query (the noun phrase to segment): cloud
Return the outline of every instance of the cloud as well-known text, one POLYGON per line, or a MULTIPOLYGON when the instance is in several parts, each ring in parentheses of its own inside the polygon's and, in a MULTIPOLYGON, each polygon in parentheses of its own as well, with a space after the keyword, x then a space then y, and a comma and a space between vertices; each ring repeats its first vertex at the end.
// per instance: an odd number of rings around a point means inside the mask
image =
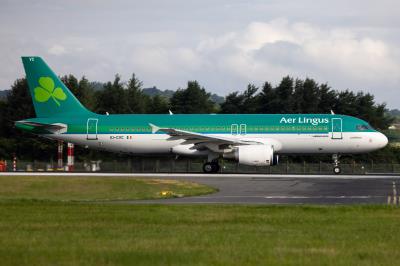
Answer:
POLYGON ((166 1, 152 0, 143 2, 139 5, 133 1, 73 1, 56 2, 49 0, 26 2, 23 7, 14 1, 6 1, 0 10, 0 53, 4 62, 8 67, 0 70, 0 89, 7 89, 15 79, 24 75, 20 60, 21 55, 41 55, 59 75, 71 73, 79 77, 85 74, 90 80, 109 81, 118 73, 128 80, 133 71, 148 86, 155 85, 162 89, 175 89, 186 85, 187 80, 196 79, 209 90, 224 95, 235 90, 243 90, 249 82, 260 85, 267 80, 277 84, 284 75, 302 78, 309 77, 321 82, 328 82, 333 88, 362 90, 374 93, 379 101, 387 101, 390 107, 400 107, 398 100, 398 89, 400 85, 400 67, 399 2, 394 0, 318 1, 307 0, 297 1, 263 1, 259 0, 241 1, 222 0, 218 1, 206 0, 201 2, 192 0, 183 1, 175 0, 166 1), (47 14, 39 19, 37 14, 47 14), (276 15, 285 14, 281 19, 276 15))
MULTIPOLYGON (((69 37, 62 40, 63 45, 53 45, 49 50, 49 54, 58 56, 67 54, 67 48, 74 53, 69 53, 67 63, 73 65, 75 60, 89 69, 84 72, 89 78, 104 77, 111 77, 117 72, 128 78, 133 71, 149 85, 156 85, 164 89, 174 89, 184 86, 187 80, 197 79, 208 89, 223 94, 236 90, 242 90, 249 82, 260 84, 266 81, 279 82, 282 77, 288 75, 301 78, 310 77, 320 82, 327 82, 336 89, 365 89, 373 93, 382 95, 379 91, 382 85, 387 86, 386 95, 394 95, 396 87, 400 85, 400 61, 398 48, 383 40, 359 33, 356 29, 342 28, 324 28, 304 22, 290 22, 286 19, 280 18, 265 22, 255 20, 239 30, 222 33, 217 36, 206 35, 187 41, 186 36, 173 31, 162 31, 132 34, 125 36, 124 41, 117 44, 111 39, 100 42, 88 37, 69 37)), ((390 99, 378 96, 378 100, 390 99)))
POLYGON ((239 76, 243 81, 252 82, 262 82, 266 80, 278 81, 281 77, 289 74, 295 77, 311 77, 320 82, 328 82, 338 89, 354 88, 359 89, 366 89, 378 95, 379 100, 386 97, 379 97, 381 87, 388 87, 387 93, 393 95, 400 84, 400 64, 399 49, 393 45, 380 39, 371 37, 365 34, 361 34, 355 29, 332 28, 328 29, 301 22, 290 23, 287 19, 277 19, 267 22, 253 22, 241 31, 227 33, 221 36, 211 37, 199 43, 197 50, 204 61, 215 69, 215 73, 224 72, 226 76, 239 76))
MULTIPOLYGON (((348 79, 350 84, 357 81, 362 83, 383 81, 389 79, 398 78, 400 74, 400 66, 399 59, 393 51, 395 48, 381 40, 362 36, 360 37, 354 32, 350 30, 334 29, 322 29, 306 23, 290 23, 282 18, 268 22, 254 22, 247 26, 243 31, 209 40, 206 43, 219 43, 217 51, 213 48, 209 50, 215 55, 218 51, 222 56, 208 59, 222 61, 237 74, 260 81, 264 80, 267 73, 276 73, 278 77, 286 74, 314 76, 318 79, 321 75, 334 81, 338 77, 348 79), (231 51, 226 55, 224 50, 231 51), (234 36, 234 38, 227 38, 227 36, 234 36)), ((201 42, 200 46, 204 55, 206 46, 201 42)))
POLYGON ((64 46, 56 44, 56 45, 51 46, 48 51, 49 54, 54 55, 62 55, 66 53, 66 50, 64 46))

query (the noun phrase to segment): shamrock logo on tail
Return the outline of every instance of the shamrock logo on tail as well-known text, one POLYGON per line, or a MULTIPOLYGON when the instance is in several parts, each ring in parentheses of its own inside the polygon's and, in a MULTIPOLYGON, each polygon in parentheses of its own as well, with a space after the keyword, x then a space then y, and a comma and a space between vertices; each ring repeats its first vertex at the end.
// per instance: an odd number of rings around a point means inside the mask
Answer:
POLYGON ((60 87, 55 88, 55 85, 53 79, 49 77, 40 77, 39 79, 39 83, 40 87, 35 87, 34 92, 35 100, 39 102, 47 102, 50 98, 50 96, 59 107, 60 105, 59 101, 63 101, 66 100, 67 96, 64 92, 60 87))

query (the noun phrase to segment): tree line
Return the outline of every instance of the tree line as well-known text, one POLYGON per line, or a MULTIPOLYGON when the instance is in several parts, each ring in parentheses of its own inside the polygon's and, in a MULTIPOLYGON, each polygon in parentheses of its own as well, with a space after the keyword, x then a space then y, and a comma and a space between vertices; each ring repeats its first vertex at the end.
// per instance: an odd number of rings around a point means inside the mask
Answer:
MULTIPOLYGON (((118 74, 113 80, 105 83, 91 82, 85 76, 79 79, 72 75, 64 75, 61 79, 80 101, 91 111, 103 114, 131 113, 142 114, 146 113, 161 114, 167 114, 170 110, 176 114, 205 113, 328 113, 332 111, 338 114, 350 115, 358 117, 367 121, 374 127, 382 130, 387 129, 394 119, 387 115, 387 111, 385 104, 376 103, 372 94, 360 92, 356 93, 350 90, 340 91, 334 90, 327 84, 318 84, 315 80, 308 78, 303 80, 285 76, 275 87, 268 81, 259 87, 253 84, 248 84, 244 91, 238 91, 228 94, 222 103, 217 103, 212 100, 212 94, 203 87, 196 81, 188 81, 186 88, 180 88, 174 92, 170 98, 157 95, 149 96, 143 92, 143 84, 133 73, 129 80, 124 82, 118 74)), ((26 79, 20 78, 15 81, 6 100, 0 102, 0 158, 10 158, 14 152, 19 158, 28 160, 37 159, 47 160, 56 156, 55 142, 37 137, 20 131, 14 128, 14 121, 34 117, 35 115, 26 79)), ((116 155, 102 152, 90 151, 78 147, 77 152, 78 158, 111 158, 116 155)), ((399 156, 391 154, 392 159, 399 160, 399 156)))

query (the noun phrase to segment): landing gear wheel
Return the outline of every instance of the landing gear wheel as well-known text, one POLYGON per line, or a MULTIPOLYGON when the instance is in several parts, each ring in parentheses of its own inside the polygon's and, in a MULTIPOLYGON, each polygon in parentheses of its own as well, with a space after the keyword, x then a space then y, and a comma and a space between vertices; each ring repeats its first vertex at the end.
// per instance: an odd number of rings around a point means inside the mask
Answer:
POLYGON ((219 162, 213 162, 212 164, 213 168, 213 172, 215 173, 219 172, 220 168, 219 164, 217 163, 219 162))
POLYGON ((333 169, 334 174, 340 174, 341 172, 341 168, 339 166, 335 166, 333 169))
POLYGON ((219 171, 220 167, 218 163, 212 162, 208 162, 203 165, 203 172, 208 173, 215 173, 219 171))
POLYGON ((212 163, 208 162, 204 164, 203 167, 203 172, 208 173, 212 173, 214 169, 212 168, 214 168, 212 163))

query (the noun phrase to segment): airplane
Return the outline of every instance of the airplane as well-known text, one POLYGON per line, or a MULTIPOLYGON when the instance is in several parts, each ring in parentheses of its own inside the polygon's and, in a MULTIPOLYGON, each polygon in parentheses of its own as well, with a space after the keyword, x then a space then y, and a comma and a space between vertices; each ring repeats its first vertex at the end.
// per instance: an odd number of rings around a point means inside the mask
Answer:
POLYGON ((94 113, 86 109, 40 57, 30 56, 22 58, 35 111, 36 117, 14 122, 17 128, 54 140, 61 140, 90 148, 137 155, 156 155, 167 154, 179 156, 198 156, 207 158, 202 170, 207 173, 219 172, 219 159, 237 160, 239 164, 255 166, 270 166, 278 164, 279 155, 294 155, 331 154, 333 161, 333 172, 337 174, 341 173, 339 155, 365 153, 385 147, 388 142, 387 137, 370 126, 367 122, 352 116, 332 114, 172 114, 100 114, 94 113))

